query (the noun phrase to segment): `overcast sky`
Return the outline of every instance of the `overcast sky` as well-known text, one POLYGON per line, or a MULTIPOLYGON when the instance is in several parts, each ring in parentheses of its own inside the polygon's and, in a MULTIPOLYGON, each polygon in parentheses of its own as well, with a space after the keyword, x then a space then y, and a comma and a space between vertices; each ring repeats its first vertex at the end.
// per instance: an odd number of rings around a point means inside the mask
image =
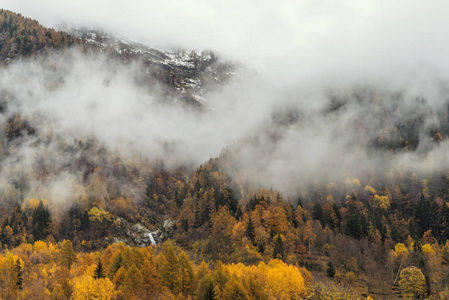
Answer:
POLYGON ((390 77, 425 69, 429 72, 444 70, 449 66, 447 55, 449 42, 446 32, 449 27, 449 1, 274 1, 228 0, 224 1, 176 0, 76 0, 0 0, 0 6, 36 19, 47 26, 56 26, 62 23, 72 26, 100 27, 154 46, 170 46, 202 49, 209 48, 229 57, 243 62, 248 66, 257 70, 263 77, 280 85, 296 84, 301 81, 333 78, 356 79, 362 76, 390 77))

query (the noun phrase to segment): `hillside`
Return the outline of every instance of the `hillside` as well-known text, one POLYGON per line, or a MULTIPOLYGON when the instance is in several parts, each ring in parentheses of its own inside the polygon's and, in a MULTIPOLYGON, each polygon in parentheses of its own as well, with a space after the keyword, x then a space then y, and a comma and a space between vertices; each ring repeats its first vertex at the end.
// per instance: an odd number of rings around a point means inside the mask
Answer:
POLYGON ((343 299, 411 297, 447 297, 449 266, 449 166, 447 162, 449 127, 448 109, 449 102, 444 84, 437 84, 440 99, 427 98, 409 89, 366 84, 326 90, 318 95, 304 96, 295 89, 280 93, 266 106, 262 102, 273 95, 258 78, 251 77, 243 67, 220 58, 211 51, 158 50, 146 45, 95 30, 79 29, 66 33, 43 27, 38 22, 9 11, 0 10, 0 162, 0 287, 0 298, 77 299, 96 296, 105 299, 177 298, 182 299, 343 299))

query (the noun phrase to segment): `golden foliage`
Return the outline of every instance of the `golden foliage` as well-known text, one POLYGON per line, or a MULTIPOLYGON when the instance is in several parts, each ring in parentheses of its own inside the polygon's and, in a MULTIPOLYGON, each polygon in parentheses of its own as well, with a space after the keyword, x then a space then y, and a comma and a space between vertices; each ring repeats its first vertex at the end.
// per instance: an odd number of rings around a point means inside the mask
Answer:
POLYGON ((116 291, 113 284, 109 279, 105 278, 95 280, 92 276, 86 274, 80 277, 75 278, 73 287, 74 287, 73 293, 71 299, 76 300, 87 300, 91 299, 106 300, 113 299, 116 295, 116 291))
POLYGON ((424 295, 426 290, 426 281, 424 276, 420 269, 416 267, 412 266, 404 269, 401 271, 399 285, 401 292, 404 297, 412 297, 416 298, 420 297, 424 295))

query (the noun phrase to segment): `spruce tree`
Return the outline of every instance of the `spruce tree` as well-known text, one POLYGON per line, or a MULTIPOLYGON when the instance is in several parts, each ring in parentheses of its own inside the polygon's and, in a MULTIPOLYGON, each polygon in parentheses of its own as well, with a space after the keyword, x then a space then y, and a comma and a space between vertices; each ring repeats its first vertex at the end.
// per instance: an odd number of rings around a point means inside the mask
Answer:
POLYGON ((198 290, 198 299, 205 300, 214 300, 218 299, 217 295, 215 291, 215 287, 214 282, 210 275, 206 275, 208 276, 203 277, 199 283, 198 290))
POLYGON ((39 201, 39 204, 37 208, 33 211, 32 216, 33 235, 35 240, 43 240, 47 237, 50 232, 49 228, 51 223, 50 213, 48 208, 44 206, 42 201, 39 201))
POLYGON ((280 235, 280 233, 278 233, 278 234, 275 241, 273 256, 275 258, 279 258, 283 260, 285 259, 284 247, 282 239, 280 235))
POLYGON ((15 265, 16 277, 17 277, 16 284, 20 290, 22 289, 23 281, 23 270, 20 261, 19 257, 16 261, 15 265))
POLYGON ((336 272, 334 267, 331 261, 329 261, 327 265, 328 265, 328 267, 326 271, 327 276, 332 278, 334 277, 336 272))
POLYGON ((255 232, 255 228, 253 223, 250 216, 249 216, 248 221, 246 228, 246 234, 251 241, 254 242, 255 235, 254 230, 255 232))
POLYGON ((94 278, 96 279, 105 278, 105 271, 102 264, 101 260, 99 260, 95 271, 94 274, 94 278))

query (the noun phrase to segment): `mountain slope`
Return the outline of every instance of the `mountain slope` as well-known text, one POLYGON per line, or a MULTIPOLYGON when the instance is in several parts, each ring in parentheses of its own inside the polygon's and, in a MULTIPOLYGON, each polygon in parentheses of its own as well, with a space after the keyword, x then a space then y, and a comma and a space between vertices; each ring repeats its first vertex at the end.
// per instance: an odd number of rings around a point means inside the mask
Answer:
POLYGON ((222 61, 211 51, 204 51, 200 52, 180 50, 175 51, 154 49, 146 45, 103 33, 99 31, 83 29, 73 30, 68 33, 44 27, 36 21, 6 10, 0 10, 0 63, 8 64, 16 58, 37 57, 72 47, 78 47, 85 51, 102 52, 126 62, 139 61, 145 70, 146 78, 142 78, 148 86, 158 83, 168 92, 179 94, 186 102, 202 106, 205 94, 215 86, 224 82, 233 75, 237 68, 234 63, 222 61))

